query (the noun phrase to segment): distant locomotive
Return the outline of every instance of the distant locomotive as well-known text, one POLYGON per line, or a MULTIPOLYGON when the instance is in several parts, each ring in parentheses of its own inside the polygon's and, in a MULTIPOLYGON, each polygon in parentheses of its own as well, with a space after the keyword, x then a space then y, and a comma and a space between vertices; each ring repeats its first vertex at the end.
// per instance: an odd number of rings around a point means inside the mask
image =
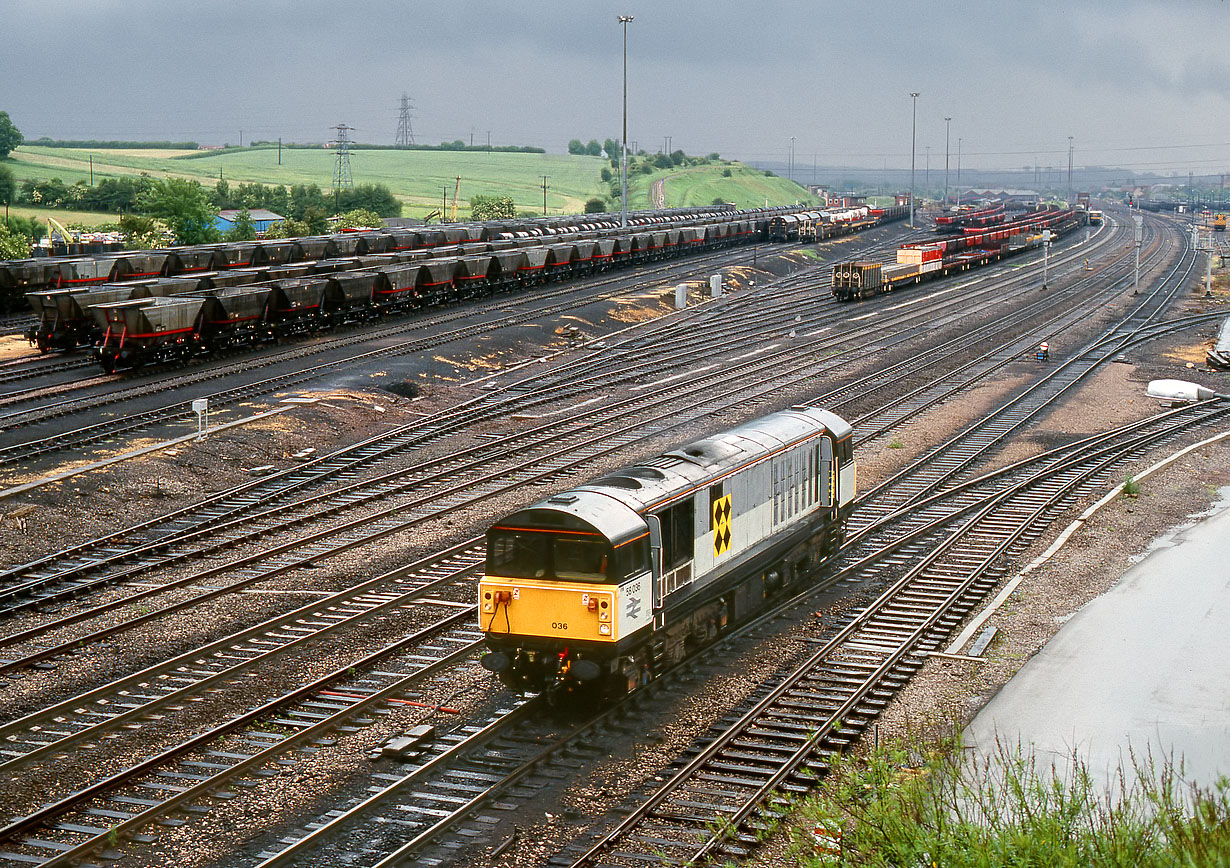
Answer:
POLYGON ((1088 212, 1063 209, 1047 209, 1028 214, 1014 221, 991 228, 961 228, 962 235, 935 241, 905 244, 897 250, 897 263, 888 264, 872 261, 840 262, 833 267, 832 294, 838 301, 851 301, 999 261, 1003 258, 1042 245, 1043 230, 1049 230, 1056 238, 1088 222, 1088 212))
POLYGON ((635 689, 733 625, 747 620, 775 599, 803 586, 839 548, 856 491, 851 426, 830 411, 796 406, 701 440, 553 496, 499 520, 488 532, 486 570, 479 584, 479 621, 489 648, 481 663, 513 689, 548 693, 554 700, 577 692, 592 699, 610 698, 635 689))

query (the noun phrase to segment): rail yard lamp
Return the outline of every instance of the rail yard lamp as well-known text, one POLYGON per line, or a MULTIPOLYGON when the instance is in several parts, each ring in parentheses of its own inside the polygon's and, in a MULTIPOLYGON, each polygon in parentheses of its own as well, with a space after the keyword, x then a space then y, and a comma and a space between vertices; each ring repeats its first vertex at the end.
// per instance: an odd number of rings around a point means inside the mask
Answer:
POLYGON ((1052 239, 1052 233, 1050 229, 1044 229, 1042 233, 1042 243, 1044 258, 1044 271, 1043 280, 1041 288, 1044 292, 1047 289, 1049 265, 1048 258, 1049 247, 1052 239))
POLYGON ((945 145, 945 162, 944 199, 943 204, 944 210, 947 210, 948 204, 949 159, 950 147, 949 149, 950 139, 950 127, 951 117, 945 117, 946 128, 945 145))
POLYGON ((956 204, 957 209, 959 210, 961 201, 961 159, 963 138, 959 136, 958 143, 957 166, 957 172, 956 181, 958 190, 956 204))
POLYGON ((920 92, 909 92, 912 99, 912 126, 911 149, 911 172, 910 201, 909 224, 911 228, 915 228, 914 216, 915 210, 915 163, 916 141, 916 102, 920 92))
POLYGON ((1172 379, 1151 380, 1148 386, 1147 393, 1150 397, 1177 402, 1187 403, 1215 399, 1230 399, 1230 394, 1220 393, 1208 388, 1192 382, 1172 379))
POLYGON ((1075 198, 1072 183, 1073 155, 1073 146, 1074 136, 1068 136, 1069 145, 1068 154, 1068 206, 1071 207, 1075 198))
POLYGON ((618 20, 623 27, 623 129, 621 139, 622 158, 621 163, 621 227, 627 226, 627 94, 627 25, 634 20, 634 16, 628 15, 619 15, 618 20))

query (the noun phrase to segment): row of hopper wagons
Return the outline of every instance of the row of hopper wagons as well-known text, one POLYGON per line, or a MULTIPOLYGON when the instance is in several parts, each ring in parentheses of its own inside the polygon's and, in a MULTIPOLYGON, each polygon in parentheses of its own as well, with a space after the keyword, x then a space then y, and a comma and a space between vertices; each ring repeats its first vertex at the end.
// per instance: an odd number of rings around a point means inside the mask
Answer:
MULTIPOLYGON (((461 247, 469 253, 471 244, 499 244, 514 240, 532 243, 620 230, 620 215, 595 214, 530 218, 428 227, 371 230, 292 239, 203 245, 143 251, 109 252, 92 256, 47 257, 0 262, 0 313, 17 313, 25 307, 25 297, 32 292, 116 283, 151 277, 168 277, 251 267, 274 266, 327 259, 461 247)), ((632 212, 628 217, 629 226, 644 229, 741 218, 767 223, 772 215, 788 209, 778 207, 739 212, 730 206, 632 212)))
POLYGON ((286 337, 502 292, 514 292, 523 287, 745 243, 762 238, 764 222, 750 219, 717 220, 694 225, 543 243, 544 239, 509 239, 401 253, 374 254, 301 263, 140 279, 126 284, 28 294, 41 319, 32 338, 44 350, 90 346, 105 371, 181 361, 230 348, 258 346, 286 337))
POLYGON ((964 228, 961 235, 935 241, 906 244, 897 249, 897 262, 889 264, 867 261, 839 263, 833 266, 832 293, 838 301, 852 301, 999 261, 1006 257, 1040 246, 1043 242, 1042 231, 1049 230, 1055 238, 1088 223, 1088 214, 1083 210, 1054 208, 1029 213, 1010 223, 987 228, 964 228))
POLYGON ((908 215, 908 205, 879 208, 864 206, 801 211, 773 216, 769 222, 769 241, 812 243, 845 235, 885 223, 905 219, 908 215))

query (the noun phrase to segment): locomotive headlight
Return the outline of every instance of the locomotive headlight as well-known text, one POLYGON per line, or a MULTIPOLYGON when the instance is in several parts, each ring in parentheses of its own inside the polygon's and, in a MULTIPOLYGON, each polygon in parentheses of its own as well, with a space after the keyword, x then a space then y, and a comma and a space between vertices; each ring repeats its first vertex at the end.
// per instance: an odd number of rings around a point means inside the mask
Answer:
POLYGON ((599 624, 599 633, 602 635, 609 635, 611 631, 610 625, 606 623, 599 624))

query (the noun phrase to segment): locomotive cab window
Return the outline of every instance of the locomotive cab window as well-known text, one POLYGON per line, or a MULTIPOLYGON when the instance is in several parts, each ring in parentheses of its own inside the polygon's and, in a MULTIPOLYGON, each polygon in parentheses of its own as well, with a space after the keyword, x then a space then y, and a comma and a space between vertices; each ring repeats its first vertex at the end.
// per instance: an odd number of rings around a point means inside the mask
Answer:
POLYGON ((557 578, 600 580, 604 580, 607 576, 611 558, 611 547, 604 540, 590 539, 572 539, 564 537, 555 540, 554 549, 554 573, 557 578))
POLYGON ((513 578, 540 578, 545 576, 549 561, 550 539, 545 535, 521 532, 502 531, 489 533, 488 538, 486 573, 513 578))
POLYGON ((617 559, 609 542, 598 535, 576 535, 526 530, 494 529, 488 534, 486 571, 488 575, 528 579, 560 579, 591 582, 619 581, 628 565, 630 552, 617 559))

